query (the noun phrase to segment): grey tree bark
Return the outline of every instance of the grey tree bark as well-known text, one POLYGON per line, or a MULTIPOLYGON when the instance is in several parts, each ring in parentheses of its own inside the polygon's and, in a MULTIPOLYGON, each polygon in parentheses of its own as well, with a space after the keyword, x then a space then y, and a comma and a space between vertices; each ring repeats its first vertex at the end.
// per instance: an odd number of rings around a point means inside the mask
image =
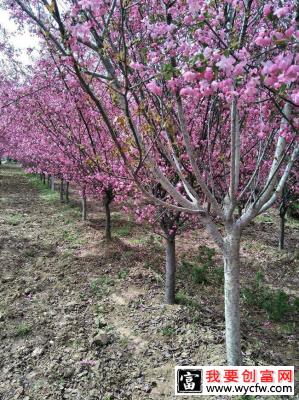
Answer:
POLYGON ((51 176, 51 190, 54 191, 55 189, 55 177, 53 176, 51 176))
POLYGON ((223 254, 224 258, 224 285, 225 307, 225 317, 226 341, 227 363, 234 366, 242 365, 240 330, 240 283, 240 233, 233 231, 225 239, 223 254))
POLYGON ((165 288, 165 304, 175 304, 175 292, 176 270, 176 262, 175 239, 175 235, 168 235, 166 238, 166 255, 165 288))

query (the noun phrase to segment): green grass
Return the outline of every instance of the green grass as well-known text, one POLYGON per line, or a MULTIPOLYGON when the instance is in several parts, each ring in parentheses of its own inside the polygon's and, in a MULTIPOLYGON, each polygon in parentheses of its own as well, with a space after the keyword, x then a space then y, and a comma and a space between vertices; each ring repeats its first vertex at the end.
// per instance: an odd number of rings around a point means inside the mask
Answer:
POLYGON ((63 230, 62 235, 63 239, 69 243, 75 245, 80 245, 85 243, 85 240, 80 238, 77 232, 72 232, 72 231, 68 229, 64 229, 66 230, 63 230))
POLYGON ((122 257, 127 258, 129 258, 135 255, 135 251, 133 250, 126 250, 128 251, 124 251, 122 254, 122 257))
POLYGON ((265 312, 270 320, 277 322, 283 321, 291 317, 295 314, 299 312, 299 298, 291 299, 289 295, 282 290, 271 290, 265 286, 263 274, 261 272, 257 272, 254 280, 251 284, 244 288, 241 292, 245 305, 251 309, 261 310, 265 312))
POLYGON ((271 215, 265 214, 263 214, 261 215, 257 217, 256 216, 256 221, 261 223, 272 224, 274 223, 272 218, 271 215))
POLYGON ((5 219, 6 223, 13 226, 18 226, 21 221, 23 217, 24 216, 20 213, 14 213, 16 214, 11 214, 7 215, 5 219))
POLYGON ((46 185, 41 181, 39 177, 30 174, 26 174, 27 178, 32 185, 36 188, 38 189, 40 197, 45 200, 48 201, 54 201, 59 199, 59 193, 55 191, 53 191, 46 185))
POLYGON ((116 228, 114 231, 115 236, 122 237, 126 237, 130 235, 131 233, 131 225, 123 225, 123 226, 116 228))
POLYGON ((280 326, 280 332, 283 334, 289 335, 293 335, 296 332, 297 326, 298 325, 297 322, 289 322, 287 323, 282 323, 280 326))
POLYGON ((192 282, 195 284, 202 284, 206 285, 214 283, 222 285, 224 280, 224 274, 223 267, 218 267, 216 264, 215 257, 216 253, 214 249, 206 246, 199 246, 196 254, 191 260, 183 259, 181 263, 181 267, 179 270, 179 276, 186 282, 192 282))
POLYGON ((117 212, 115 211, 111 213, 111 217, 112 221, 119 221, 123 218, 123 214, 121 212, 117 212))
POLYGON ((21 337, 27 336, 31 331, 32 330, 31 326, 25 323, 23 323, 19 325, 16 330, 16 336, 21 337))
POLYGON ((148 239, 146 235, 140 235, 140 233, 138 237, 130 238, 129 240, 130 244, 135 245, 144 245, 148 244, 148 239))
POLYGON ((205 266, 202 267, 195 264, 191 262, 184 260, 182 262, 182 266, 183 272, 184 274, 189 276, 194 283, 199 284, 206 284, 208 283, 208 279, 207 275, 208 275, 207 267, 205 266))
POLYGON ((287 217, 286 221, 286 225, 291 229, 299 229, 299 219, 294 218, 290 217, 287 217))
POLYGON ((128 271, 126 270, 121 270, 120 272, 119 270, 117 274, 118 278, 119 279, 125 279, 128 275, 128 271))
POLYGON ((175 329, 172 327, 168 325, 168 326, 163 327, 161 330, 161 334, 164 336, 171 337, 169 336, 174 336, 175 334, 175 329))
POLYGON ((30 258, 34 258, 36 255, 36 250, 33 248, 29 248, 25 250, 23 254, 25 256, 23 257, 30 258))
POLYGON ((91 291, 94 295, 98 295, 102 296, 110 294, 109 293, 109 286, 112 285, 113 281, 114 280, 110 277, 106 275, 104 275, 92 281, 90 285, 91 291))
POLYGON ((187 306, 193 308, 199 308, 199 304, 195 301, 194 301, 193 297, 189 296, 186 292, 186 291, 181 290, 176 293, 175 298, 176 303, 182 305, 187 306))

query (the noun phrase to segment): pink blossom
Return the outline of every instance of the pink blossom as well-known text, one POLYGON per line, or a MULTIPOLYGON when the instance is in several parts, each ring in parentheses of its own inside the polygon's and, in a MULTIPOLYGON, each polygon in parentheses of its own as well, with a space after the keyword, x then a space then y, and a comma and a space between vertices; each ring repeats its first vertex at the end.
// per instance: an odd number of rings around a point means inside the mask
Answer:
POLYGON ((232 71, 234 65, 236 61, 232 56, 227 57, 223 56, 222 55, 220 61, 216 63, 216 67, 217 65, 221 71, 222 69, 226 74, 230 74, 232 71))
POLYGON ((192 95, 193 93, 193 89, 190 87, 186 87, 182 89, 181 88, 180 94, 181 96, 185 96, 192 95))
POLYGON ((265 131, 261 130, 257 135, 260 139, 264 139, 267 135, 267 133, 265 131))
POLYGON ((188 71, 183 74, 183 76, 184 80, 188 82, 191 82, 196 81, 197 77, 197 74, 191 71, 188 71))
POLYGON ((155 81, 153 81, 151 82, 146 85, 147 89, 153 93, 158 96, 161 96, 162 94, 162 88, 160 86, 159 87, 155 81))
POLYGON ((190 15, 188 15, 184 17, 184 23, 187 24, 191 24, 193 20, 192 16, 190 15))
POLYGON ((144 70, 144 65, 140 63, 136 63, 134 62, 130 64, 131 68, 135 69, 136 70, 140 70, 138 71, 144 70))
POLYGON ((294 93, 292 93, 291 98, 294 103, 299 106, 299 91, 298 91, 294 93))
POLYGON ((259 46, 269 46, 272 42, 272 41, 269 37, 265 36, 260 36, 255 40, 255 44, 259 46))
POLYGON ((243 73, 244 71, 244 66, 247 64, 244 62, 240 62, 242 63, 238 63, 235 67, 233 71, 233 73, 236 77, 237 76, 243 73))
POLYGON ((274 13, 274 16, 275 14, 278 18, 285 17, 283 16, 287 15, 288 11, 289 11, 288 7, 280 7, 282 8, 278 8, 274 13))
POLYGON ((199 12, 201 7, 201 1, 197 0, 189 0, 188 2, 190 11, 194 13, 199 12))
POLYGON ((167 83, 167 87, 173 92, 175 92, 177 89, 179 84, 178 79, 175 79, 174 78, 170 79, 167 83))
POLYGON ((204 73, 204 78, 209 81, 213 80, 214 76, 214 74, 212 68, 208 67, 207 67, 204 73))
POLYGON ((285 32, 285 36, 288 38, 289 38, 294 34, 295 30, 295 28, 293 27, 288 28, 285 32))
POLYGON ((263 15, 266 17, 270 15, 272 11, 272 6, 270 4, 266 4, 263 9, 263 15))

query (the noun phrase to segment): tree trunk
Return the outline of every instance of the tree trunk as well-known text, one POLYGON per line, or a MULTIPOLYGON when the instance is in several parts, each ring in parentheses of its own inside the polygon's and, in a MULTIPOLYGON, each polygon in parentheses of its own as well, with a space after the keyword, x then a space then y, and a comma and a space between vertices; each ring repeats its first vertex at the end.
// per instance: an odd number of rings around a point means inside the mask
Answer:
POLYGON ((285 233, 285 214, 280 214, 280 224, 279 241, 279 250, 283 250, 284 249, 285 233))
POLYGON ((211 211, 211 204, 212 203, 208 202, 207 207, 207 213, 210 213, 211 211))
POLYGON ((176 268, 176 264, 175 241, 175 236, 169 234, 166 238, 166 260, 165 283, 165 304, 175 304, 175 286, 176 268))
POLYGON ((66 184, 65 197, 66 203, 69 203, 69 183, 67 180, 66 184))
POLYGON ((51 176, 51 190, 54 191, 55 189, 55 177, 53 176, 51 176))
POLYGON ((60 202, 64 203, 62 202, 64 202, 64 181, 62 178, 60 181, 60 202))
POLYGON ((87 218, 87 205, 85 192, 84 194, 83 192, 81 201, 82 205, 82 219, 84 222, 87 218))
POLYGON ((51 176, 49 174, 47 177, 47 185, 49 189, 51 184, 51 182, 50 184, 51 180, 51 176))
POLYGON ((43 176, 43 183, 45 186, 46 182, 46 177, 44 173, 42 174, 43 176))
POLYGON ((112 237, 111 232, 111 217, 110 206, 110 202, 105 202, 104 206, 105 208, 105 237, 107 241, 111 241, 112 237))
POLYGON ((103 203, 105 210, 105 219, 106 217, 105 226, 105 237, 108 243, 112 238, 111 231, 111 218, 110 205, 113 200, 114 196, 112 187, 108 187, 105 191, 105 194, 103 199, 103 203))
POLYGON ((226 237, 224 251, 224 284, 225 306, 225 317, 226 339, 226 343, 227 361, 228 365, 237 366, 241 365, 242 361, 241 352, 240 329, 240 277, 239 279, 240 271, 240 233, 232 233, 226 237))
POLYGON ((280 251, 284 249, 285 235, 285 218, 289 207, 290 193, 290 192, 287 186, 285 185, 283 189, 281 203, 279 209, 280 222, 279 237, 279 241, 278 245, 280 251))

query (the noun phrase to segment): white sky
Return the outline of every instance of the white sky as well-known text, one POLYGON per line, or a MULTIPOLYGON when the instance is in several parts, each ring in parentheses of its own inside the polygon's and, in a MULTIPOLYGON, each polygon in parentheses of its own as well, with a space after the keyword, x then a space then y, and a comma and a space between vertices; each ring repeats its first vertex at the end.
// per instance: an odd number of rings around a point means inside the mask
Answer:
POLYGON ((15 36, 11 37, 10 42, 13 46, 15 48, 20 50, 20 55, 19 60, 24 64, 32 64, 32 55, 38 55, 35 50, 31 56, 28 56, 26 49, 29 48, 38 49, 39 45, 38 38, 34 36, 29 33, 28 29, 25 28, 23 33, 17 32, 17 26, 14 21, 10 19, 8 12, 0 8, 0 26, 5 29, 9 33, 15 33, 15 36))

